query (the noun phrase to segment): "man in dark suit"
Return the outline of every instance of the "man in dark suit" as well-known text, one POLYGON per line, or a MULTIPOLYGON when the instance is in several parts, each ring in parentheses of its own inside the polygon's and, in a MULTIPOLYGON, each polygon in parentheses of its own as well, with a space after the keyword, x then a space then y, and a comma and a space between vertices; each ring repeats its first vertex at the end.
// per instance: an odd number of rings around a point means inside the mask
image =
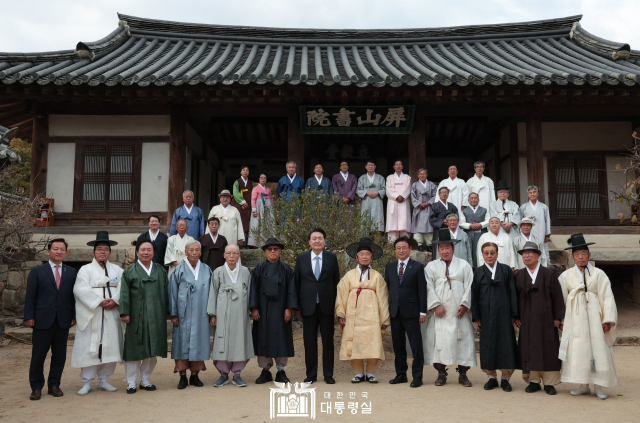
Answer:
POLYGON ((408 382, 406 374, 408 367, 405 333, 408 338, 413 355, 413 363, 412 367, 413 379, 410 386, 415 388, 422 385, 424 358, 420 324, 426 322, 427 302, 427 288, 423 264, 409 258, 414 241, 405 235, 396 239, 394 243, 395 253, 398 260, 387 264, 385 271, 385 280, 388 285, 391 322, 392 340, 395 356, 396 377, 389 382, 393 384, 404 383, 408 382))
MULTIPOLYGON (((154 246, 154 252, 153 263, 158 263, 166 269, 164 262, 165 254, 168 240, 168 236, 160 231, 160 218, 156 215, 152 215, 148 218, 149 230, 141 234, 136 241, 136 245, 140 244, 144 240, 150 241, 154 246)), ((135 259, 137 262, 137 253, 135 259)))
POLYGON ((30 400, 39 400, 45 383, 44 374, 44 362, 50 348, 52 353, 49 373, 47 381, 48 389, 48 394, 58 398, 64 395, 59 386, 66 359, 68 334, 70 328, 76 324, 75 315, 75 300, 73 292, 77 271, 73 268, 62 263, 67 253, 68 245, 64 239, 59 238, 49 241, 47 247, 47 255, 51 258, 48 262, 34 268, 29 273, 25 297, 24 318, 25 327, 33 328, 32 343, 32 355, 29 374, 29 379, 32 391, 30 396, 30 400))
POLYGON ((322 340, 323 352, 323 371, 324 379, 327 384, 334 384, 333 372, 334 362, 334 314, 337 291, 337 286, 340 280, 340 272, 336 255, 324 250, 326 233, 320 228, 315 228, 309 235, 309 244, 312 250, 297 256, 294 272, 294 277, 299 298, 300 311, 295 313, 299 316, 301 313, 303 320, 303 334, 305 353, 306 375, 305 384, 317 381, 318 354, 317 333, 319 325, 322 340))

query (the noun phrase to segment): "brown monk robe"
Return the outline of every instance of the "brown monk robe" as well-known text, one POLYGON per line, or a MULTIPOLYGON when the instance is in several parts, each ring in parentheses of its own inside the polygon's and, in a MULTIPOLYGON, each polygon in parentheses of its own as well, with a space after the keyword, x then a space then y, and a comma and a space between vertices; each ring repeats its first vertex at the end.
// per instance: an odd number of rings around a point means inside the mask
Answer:
POLYGON ((229 244, 226 238, 218 233, 220 226, 220 220, 216 217, 209 217, 207 224, 210 233, 206 233, 198 240, 201 244, 201 250, 202 252, 201 261, 209 266, 212 271, 221 266, 225 263, 224 253, 225 247, 229 244))
POLYGON ((240 214, 242 223, 245 233, 245 237, 244 241, 246 242, 248 238, 248 234, 250 227, 250 220, 252 212, 251 201, 251 193, 254 185, 251 179, 249 179, 249 167, 244 164, 241 168, 241 177, 234 182, 232 192, 233 195, 231 204, 238 209, 240 214))
POLYGON ((537 244, 533 242, 526 242, 522 250, 518 251, 524 260, 525 267, 517 272, 515 276, 518 301, 518 312, 519 318, 515 322, 520 329, 518 344, 521 359, 518 368, 522 369, 523 379, 530 385, 524 390, 529 393, 541 390, 543 382, 545 392, 550 395, 555 395, 556 391, 553 385, 560 383, 561 361, 558 357, 560 344, 558 328, 565 315, 565 306, 561 286, 553 271, 539 264, 541 252, 537 244))

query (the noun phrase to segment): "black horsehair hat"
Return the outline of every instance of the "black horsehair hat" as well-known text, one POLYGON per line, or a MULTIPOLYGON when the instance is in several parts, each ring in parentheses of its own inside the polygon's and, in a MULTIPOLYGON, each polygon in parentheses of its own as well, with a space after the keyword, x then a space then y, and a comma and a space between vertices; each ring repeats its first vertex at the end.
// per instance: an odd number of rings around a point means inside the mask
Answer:
POLYGON ((440 228, 438 231, 438 239, 432 241, 432 244, 450 244, 454 245, 462 240, 456 239, 452 239, 451 237, 451 233, 449 229, 450 228, 440 228))
POLYGON ((346 249, 347 254, 352 258, 356 258, 358 252, 363 251, 371 251, 374 260, 376 260, 383 255, 383 251, 381 247, 377 245, 372 243, 371 239, 367 237, 363 237, 357 242, 350 244, 346 249))
POLYGON ((592 242, 587 244, 582 233, 579 233, 571 235, 569 242, 572 246, 564 249, 565 250, 572 250, 572 253, 576 251, 585 250, 589 251, 588 245, 592 245, 596 243, 592 242))
POLYGON ((268 247, 272 246, 276 246, 280 248, 282 250, 286 249, 285 248, 284 244, 280 243, 276 238, 269 238, 261 248, 264 252, 268 247))
POLYGON ((499 180, 497 185, 495 186, 495 190, 496 192, 502 190, 508 190, 512 188, 508 186, 506 180, 499 180))
POLYGON ((88 242, 87 243, 88 246, 94 246, 98 244, 106 244, 110 246, 114 246, 118 244, 117 242, 109 239, 109 235, 108 231, 98 231, 96 235, 96 239, 88 242))

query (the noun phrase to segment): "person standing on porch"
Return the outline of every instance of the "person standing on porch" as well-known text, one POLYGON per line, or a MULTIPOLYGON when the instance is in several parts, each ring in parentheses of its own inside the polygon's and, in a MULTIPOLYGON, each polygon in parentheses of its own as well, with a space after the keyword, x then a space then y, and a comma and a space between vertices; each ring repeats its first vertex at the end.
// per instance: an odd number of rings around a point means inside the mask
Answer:
POLYGON ((86 244, 93 247, 94 258, 91 263, 83 266, 78 273, 73 291, 76 299, 76 311, 77 325, 71 360, 71 367, 81 368, 80 376, 83 381, 83 387, 78 391, 78 395, 87 395, 92 389, 91 385, 96 376, 99 378, 98 391, 114 392, 118 389, 108 383, 108 377, 114 374, 117 363, 122 363, 123 335, 118 306, 120 299, 120 285, 123 269, 108 261, 111 254, 111 247, 117 245, 116 241, 110 240, 108 231, 98 231, 95 239, 86 244))
POLYGON ((168 266, 168 276, 170 276, 177 266, 181 264, 186 258, 186 245, 196 240, 187 234, 188 229, 187 222, 181 219, 177 223, 177 234, 169 237, 165 256, 165 265, 168 266))
POLYGON ((326 193, 330 198, 334 192, 333 188, 332 181, 327 178, 323 176, 324 170, 322 164, 317 163, 314 168, 314 176, 308 178, 305 185, 307 190, 315 190, 319 192, 326 193))
POLYGON ((519 231, 518 226, 521 220, 520 208, 517 203, 508 199, 509 197, 509 188, 505 180, 500 180, 496 188, 498 199, 490 204, 489 212, 491 217, 498 217, 500 221, 500 232, 508 235, 512 242, 519 236, 519 231))
MULTIPOLYGON (((154 253, 153 262, 164 266, 165 260, 164 262, 168 240, 168 236, 160 231, 160 218, 156 215, 151 215, 148 219, 149 230, 141 234, 136 241, 136 245, 140 244, 144 239, 154 244, 154 253)), ((134 259, 137 261, 137 254, 134 259)))
MULTIPOLYGON (((447 227, 450 233, 450 239, 459 240, 460 244, 456 246, 454 255, 458 258, 472 265, 473 261, 472 254, 472 250, 470 242, 466 232, 459 227, 459 219, 457 214, 450 214, 446 216, 447 227)), ((434 259, 439 258, 438 251, 436 248, 433 254, 434 259)), ((438 235, 440 235, 440 231, 438 235)))
MULTIPOLYGON (((213 207, 210 212, 208 218, 217 217, 220 222, 220 226, 219 233, 227 239, 228 244, 242 246, 244 239, 244 230, 241 216, 238 210, 230 205, 232 197, 230 191, 225 189, 219 194, 220 204, 213 207)), ((209 233, 209 228, 207 228, 207 233, 209 233)))
POLYGON ((357 179, 355 175, 349 173, 349 166, 347 161, 340 162, 340 172, 332 177, 332 184, 334 193, 338 196, 341 202, 346 205, 353 206, 355 205, 355 198, 357 186, 357 179))
POLYGON ((520 206, 520 214, 522 218, 526 217, 531 220, 534 224, 531 232, 541 244, 542 260, 547 263, 550 261, 548 245, 551 233, 551 221, 549 211, 547 205, 538 201, 539 191, 536 185, 530 185, 527 189, 527 193, 529 201, 520 206))
POLYGON ((399 160, 394 163, 394 168, 395 172, 387 177, 386 182, 386 194, 388 197, 386 230, 390 241, 394 241, 401 236, 410 236, 411 222, 410 198, 411 192, 411 180, 410 176, 403 173, 403 162, 399 160))
POLYGON ((383 176, 375 173, 376 167, 375 162, 368 161, 365 167, 368 172, 359 178, 356 193, 361 199, 361 214, 368 214, 376 226, 376 231, 384 232, 385 226, 384 218, 383 199, 386 193, 385 180, 383 176))
MULTIPOLYGON (((522 250, 527 242, 531 242, 537 245, 542 253, 542 244, 535 235, 532 234, 532 228, 536 226, 536 224, 525 216, 520 223, 520 235, 513 241, 515 252, 522 250)), ((526 267, 521 254, 516 257, 516 269, 523 269, 526 267)), ((539 258, 539 262, 542 266, 547 267, 548 263, 545 256, 541 255, 539 258)))
POLYGON ((224 252, 228 243, 225 237, 219 234, 220 220, 215 217, 208 218, 208 226, 209 232, 201 237, 198 241, 200 242, 202 251, 201 260, 204 264, 207 264, 212 271, 225 264, 224 252))
POLYGON ((414 207, 412 216, 411 231, 415 240, 418 242, 418 251, 431 251, 432 239, 434 230, 429 221, 432 207, 437 198, 437 186, 432 182, 427 180, 427 170, 423 168, 418 170, 418 181, 412 184, 411 189, 411 201, 414 207))
POLYGON ((451 214, 459 215, 457 207, 448 200, 449 188, 445 187, 439 187, 438 190, 439 199, 433 204, 429 220, 430 224, 433 229, 433 241, 438 240, 439 229, 448 227, 448 223, 446 217, 451 214))
POLYGON ((445 187, 449 188, 449 197, 448 201, 455 205, 458 210, 461 211, 469 205, 468 202, 469 190, 467 184, 461 179, 457 177, 458 173, 458 169, 456 165, 450 165, 448 168, 448 175, 450 176, 439 183, 438 188, 445 187))
POLYGON ((253 189, 251 195, 251 199, 252 213, 250 221, 250 226, 248 244, 253 247, 257 247, 257 245, 254 233, 263 218, 265 213, 271 213, 270 210, 273 204, 272 189, 266 185, 267 181, 267 175, 263 173, 259 178, 259 182, 253 189))
POLYGON ((305 186, 303 178, 297 175, 297 164, 293 161, 288 161, 286 164, 286 168, 287 174, 279 180, 276 191, 279 198, 283 197, 288 198, 301 193, 305 186))
POLYGON ((498 251, 498 262, 507 265, 515 272, 516 268, 516 260, 515 256, 516 252, 508 235, 500 231, 500 221, 498 217, 492 217, 489 221, 489 231, 481 235, 478 241, 477 248, 477 264, 478 268, 484 264, 484 256, 480 247, 488 242, 494 243, 497 247, 498 251))
POLYGON ((172 219, 170 231, 170 236, 176 235, 178 233, 176 225, 179 220, 184 220, 187 224, 188 227, 187 234, 194 239, 199 239, 205 232, 205 218, 202 210, 193 204, 195 198, 193 193, 190 189, 183 192, 183 199, 184 205, 175 210, 172 219))
POLYGON ((489 221, 490 217, 487 209, 479 206, 479 197, 477 193, 471 192, 469 195, 469 202, 470 206, 466 208, 459 214, 460 220, 459 225, 466 233, 469 239, 472 251, 472 266, 474 270, 477 266, 477 245, 480 237, 488 231, 489 221))
POLYGON ((467 183, 468 193, 474 192, 478 194, 479 201, 478 205, 488 210, 491 203, 496 200, 494 189, 494 184, 491 178, 484 176, 485 167, 485 163, 481 161, 476 161, 474 164, 475 175, 468 179, 467 183))
POLYGON ((233 197, 232 204, 240 213, 244 232, 244 245, 248 239, 249 230, 250 226, 251 208, 250 204, 252 191, 254 185, 251 179, 249 179, 249 165, 242 165, 240 178, 235 181, 232 188, 233 197))

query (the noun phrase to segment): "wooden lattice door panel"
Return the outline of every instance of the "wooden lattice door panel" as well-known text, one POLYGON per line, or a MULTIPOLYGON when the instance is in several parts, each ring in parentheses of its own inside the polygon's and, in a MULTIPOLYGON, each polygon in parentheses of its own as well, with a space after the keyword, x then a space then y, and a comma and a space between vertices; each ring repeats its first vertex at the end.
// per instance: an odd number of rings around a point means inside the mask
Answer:
POLYGON ((108 146, 106 145, 86 145, 83 152, 82 195, 82 211, 104 211, 106 202, 106 191, 108 174, 107 165, 107 156, 108 146))
POLYGON ((82 192, 81 211, 116 211, 129 212, 134 211, 135 184, 134 175, 134 145, 86 144, 83 151, 82 192))

